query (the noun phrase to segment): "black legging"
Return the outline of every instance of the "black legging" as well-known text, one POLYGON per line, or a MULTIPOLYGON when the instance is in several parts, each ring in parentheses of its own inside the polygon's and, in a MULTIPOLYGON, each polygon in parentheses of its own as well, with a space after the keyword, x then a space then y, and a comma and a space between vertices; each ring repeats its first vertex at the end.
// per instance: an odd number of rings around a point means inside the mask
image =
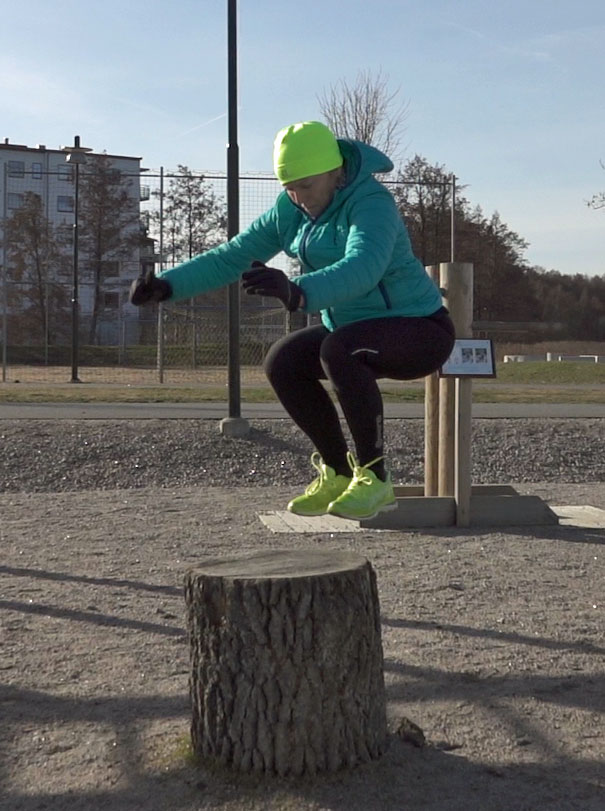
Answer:
MULTIPOLYGON (((407 380, 424 377, 438 369, 450 355, 454 341, 454 327, 446 310, 442 308, 430 317, 391 317, 354 322, 330 332, 322 325, 311 326, 294 332, 277 341, 270 349, 265 360, 266 374, 280 401, 294 421, 310 439, 325 463, 342 475, 351 475, 346 459, 347 446, 336 408, 328 393, 319 381, 327 379, 331 382, 350 430, 359 464, 364 465, 383 455, 383 405, 381 393, 376 381, 380 378, 407 380)), ((372 466, 378 476, 384 477, 384 463, 372 466)))

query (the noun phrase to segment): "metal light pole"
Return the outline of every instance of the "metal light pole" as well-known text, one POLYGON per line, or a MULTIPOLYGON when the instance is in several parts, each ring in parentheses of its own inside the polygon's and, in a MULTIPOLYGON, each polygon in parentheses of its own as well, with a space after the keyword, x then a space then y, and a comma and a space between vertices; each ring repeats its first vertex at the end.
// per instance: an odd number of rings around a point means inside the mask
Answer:
MULTIPOLYGON (((237 0, 228 0, 228 125, 227 168, 228 240, 239 232, 239 158, 237 108, 237 0)), ((240 417, 239 364, 239 285, 231 284, 229 291, 229 417, 240 417)))
MULTIPOLYGON (((237 0, 228 0, 228 134, 227 157, 227 233, 229 240, 239 232, 239 155, 237 121, 237 0)), ((239 287, 238 283, 231 283, 228 289, 228 373, 229 417, 221 421, 220 431, 231 436, 245 436, 249 430, 248 422, 241 417, 240 376, 240 346, 239 342, 240 312, 239 287)))
POLYGON ((78 377, 79 327, 79 237, 78 229, 79 207, 79 167, 86 162, 86 153, 92 149, 80 146, 80 136, 74 136, 74 146, 62 148, 66 154, 66 162, 74 164, 75 168, 74 220, 73 227, 73 262, 72 285, 72 338, 71 361, 71 383, 81 382, 78 377))

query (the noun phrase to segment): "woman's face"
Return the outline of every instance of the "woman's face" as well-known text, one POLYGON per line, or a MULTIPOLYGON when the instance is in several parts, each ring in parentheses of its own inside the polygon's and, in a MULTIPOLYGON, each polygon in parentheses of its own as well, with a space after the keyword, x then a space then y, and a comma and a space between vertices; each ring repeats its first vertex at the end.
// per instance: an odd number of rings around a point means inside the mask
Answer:
POLYGON ((300 207, 314 219, 320 216, 323 211, 328 207, 332 200, 341 172, 340 168, 301 179, 284 185, 285 190, 292 201, 300 207))

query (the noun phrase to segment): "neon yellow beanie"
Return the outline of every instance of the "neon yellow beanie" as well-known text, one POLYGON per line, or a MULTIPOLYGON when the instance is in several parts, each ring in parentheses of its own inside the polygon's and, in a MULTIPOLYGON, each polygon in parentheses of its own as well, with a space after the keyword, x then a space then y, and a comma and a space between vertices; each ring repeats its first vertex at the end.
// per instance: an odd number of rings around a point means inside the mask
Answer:
POLYGON ((281 183, 284 184, 332 170, 342 165, 343 159, 335 137, 329 128, 320 122, 311 121, 293 124, 279 131, 275 139, 273 157, 275 174, 281 183))

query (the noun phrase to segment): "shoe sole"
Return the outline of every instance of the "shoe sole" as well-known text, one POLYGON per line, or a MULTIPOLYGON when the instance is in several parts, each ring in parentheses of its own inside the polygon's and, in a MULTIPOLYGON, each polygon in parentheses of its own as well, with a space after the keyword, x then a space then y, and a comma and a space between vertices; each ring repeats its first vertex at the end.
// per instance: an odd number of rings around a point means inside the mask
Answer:
POLYGON ((355 520, 359 521, 372 519, 381 512, 388 512, 397 509, 397 503, 393 502, 379 507, 371 513, 362 516, 358 515, 354 516, 336 512, 328 509, 327 514, 332 516, 349 520, 355 520))
POLYGON ((291 509, 288 505, 287 510, 291 513, 303 517, 315 517, 328 514, 327 509, 322 511, 310 512, 301 512, 291 509))

